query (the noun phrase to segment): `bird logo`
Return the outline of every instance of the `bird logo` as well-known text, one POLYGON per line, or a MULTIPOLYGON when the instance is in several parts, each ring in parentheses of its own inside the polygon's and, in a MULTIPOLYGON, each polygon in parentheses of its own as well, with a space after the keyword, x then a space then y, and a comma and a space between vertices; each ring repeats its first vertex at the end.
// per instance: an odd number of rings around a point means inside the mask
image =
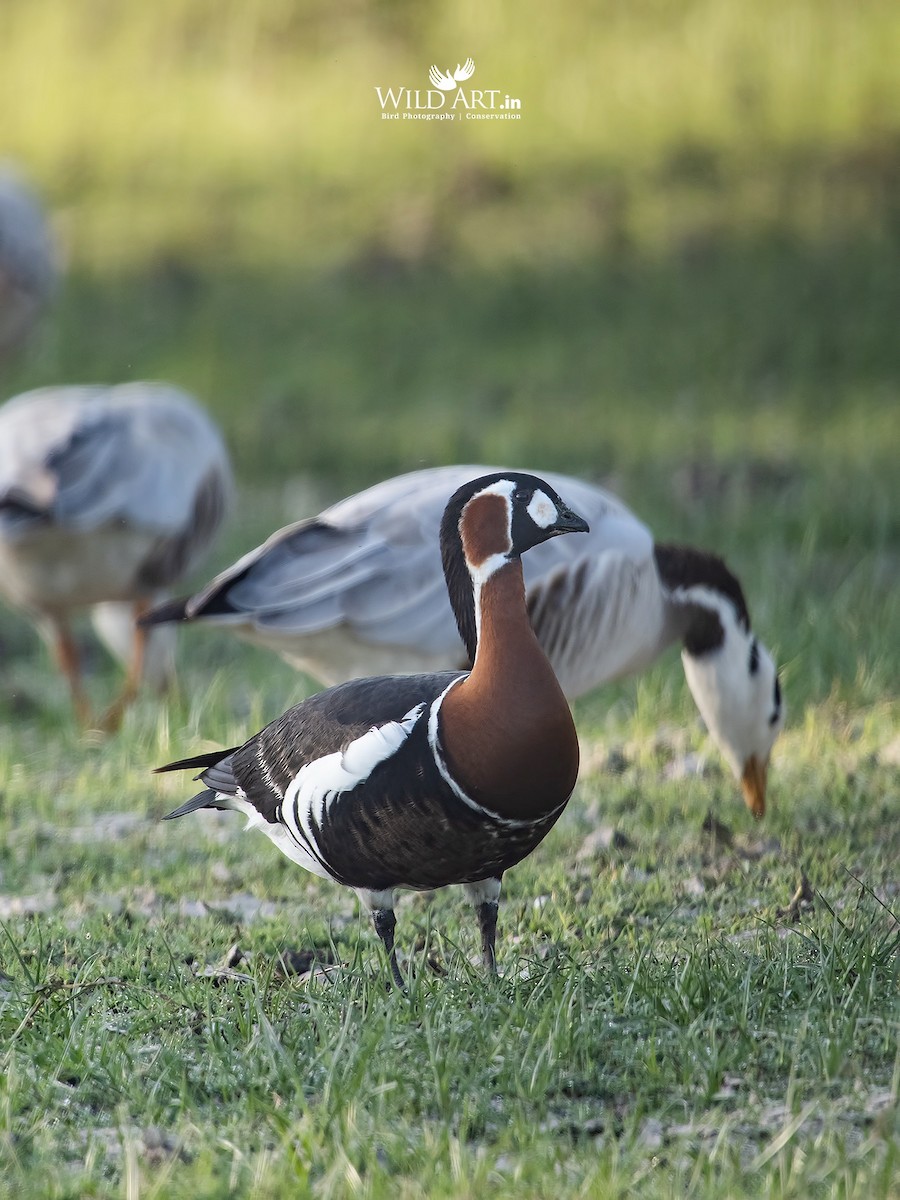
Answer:
POLYGON ((428 75, 430 83, 435 87, 443 91, 448 91, 460 86, 463 82, 471 77, 474 72, 475 66, 473 59, 469 57, 463 65, 458 64, 455 71, 443 73, 436 64, 431 66, 428 75))

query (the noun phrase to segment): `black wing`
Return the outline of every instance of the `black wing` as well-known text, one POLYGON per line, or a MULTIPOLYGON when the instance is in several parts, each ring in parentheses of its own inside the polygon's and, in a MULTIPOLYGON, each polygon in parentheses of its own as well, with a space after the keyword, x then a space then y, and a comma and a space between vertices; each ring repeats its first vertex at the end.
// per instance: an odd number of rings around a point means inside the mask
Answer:
POLYGON ((156 769, 160 772, 201 768, 200 780, 213 791, 235 796, 240 789, 269 823, 277 820, 277 810, 293 778, 306 764, 343 749, 374 726, 402 719, 418 703, 430 704, 461 672, 443 672, 402 676, 386 676, 350 681, 316 694, 288 710, 240 747, 189 757, 156 769))

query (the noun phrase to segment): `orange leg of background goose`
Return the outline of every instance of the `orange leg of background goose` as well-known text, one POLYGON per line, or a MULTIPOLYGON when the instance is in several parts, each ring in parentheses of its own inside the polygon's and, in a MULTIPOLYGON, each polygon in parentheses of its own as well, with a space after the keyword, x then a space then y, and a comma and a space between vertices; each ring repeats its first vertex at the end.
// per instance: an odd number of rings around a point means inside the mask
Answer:
POLYGON ((55 658, 59 667, 68 682, 73 704, 78 721, 85 726, 90 725, 90 708, 88 699, 82 684, 79 653, 75 640, 69 627, 64 621, 55 620, 53 624, 55 658))
POLYGON ((132 645, 132 655, 122 690, 119 695, 99 720, 99 728, 107 732, 113 732, 118 729, 125 711, 135 699, 138 693, 143 676, 148 631, 138 624, 138 619, 151 607, 146 600, 136 601, 134 608, 134 629, 132 645))

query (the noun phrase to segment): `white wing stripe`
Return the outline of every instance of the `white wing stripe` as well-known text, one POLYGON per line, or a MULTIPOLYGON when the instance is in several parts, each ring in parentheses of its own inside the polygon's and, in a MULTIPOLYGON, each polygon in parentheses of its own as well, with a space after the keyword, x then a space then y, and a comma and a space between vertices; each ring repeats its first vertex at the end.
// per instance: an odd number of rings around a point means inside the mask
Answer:
POLYGON ((316 830, 320 828, 328 805, 340 794, 352 790, 367 779, 376 767, 396 753, 409 736, 425 707, 424 701, 412 709, 400 720, 373 728, 349 744, 345 750, 332 753, 305 765, 293 779, 286 790, 282 806, 282 819, 297 842, 312 849, 316 848, 316 830))

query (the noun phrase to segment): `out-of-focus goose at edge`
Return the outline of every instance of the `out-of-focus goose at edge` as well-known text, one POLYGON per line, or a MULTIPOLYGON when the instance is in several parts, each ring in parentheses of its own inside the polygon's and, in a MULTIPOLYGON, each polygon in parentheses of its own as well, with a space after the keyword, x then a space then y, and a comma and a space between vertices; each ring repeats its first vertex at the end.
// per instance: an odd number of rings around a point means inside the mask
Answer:
MULTIPOLYGON (((711 734, 741 785, 748 806, 757 818, 764 815, 769 755, 784 718, 775 663, 752 631, 742 586, 717 556, 689 547, 656 544, 650 531, 615 495, 582 481, 541 470, 540 475, 583 514, 592 531, 580 539, 554 539, 535 548, 523 561, 528 604, 532 624, 566 695, 573 699, 604 683, 641 670, 673 643, 680 642, 687 683, 711 734)), ((439 670, 467 665, 449 603, 436 544, 445 497, 468 479, 504 468, 464 465, 421 470, 384 481, 323 511, 319 516, 284 527, 189 598, 164 604, 144 619, 149 623, 179 620, 224 627, 276 651, 294 665, 331 684, 369 673, 439 670)))
POLYGON ((96 631, 128 669, 124 689, 99 724, 113 729, 143 680, 160 687, 169 682, 175 668, 172 630, 144 630, 135 620, 201 559, 226 513, 233 486, 227 451, 216 425, 194 400, 169 384, 138 382, 114 386, 60 386, 23 393, 0 407, 0 593, 31 616, 50 645, 68 682, 79 719, 89 724, 90 714, 69 619, 75 610, 91 607, 96 631))
POLYGON ((13 165, 0 160, 0 358, 18 349, 27 338, 56 290, 59 270, 57 254, 49 224, 38 198, 13 165))

